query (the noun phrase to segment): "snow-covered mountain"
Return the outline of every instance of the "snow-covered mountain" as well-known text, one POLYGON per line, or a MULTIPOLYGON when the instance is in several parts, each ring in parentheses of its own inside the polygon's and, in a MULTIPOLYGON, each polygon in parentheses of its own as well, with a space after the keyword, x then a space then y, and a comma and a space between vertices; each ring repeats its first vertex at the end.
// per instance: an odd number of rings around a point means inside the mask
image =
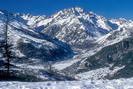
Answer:
POLYGON ((0 41, 3 42, 5 41, 5 26, 7 18, 8 18, 8 42, 13 45, 13 51, 15 55, 15 56, 23 58, 21 59, 23 60, 19 60, 15 59, 18 61, 28 62, 31 61, 37 64, 39 61, 40 63, 43 62, 57 60, 63 60, 67 58, 69 58, 73 56, 73 52, 70 46, 66 43, 62 42, 55 38, 53 38, 47 35, 47 34, 36 32, 35 30, 31 29, 27 23, 27 21, 20 16, 16 14, 12 14, 5 11, 2 11, 0 15, 0 27, 1 39, 0 41))
MULTIPOLYGON (((13 43, 13 53, 20 58, 15 60, 16 65, 17 63, 21 64, 21 65, 26 63, 26 67, 33 65, 31 66, 38 66, 39 63, 42 68, 46 66, 47 65, 43 65, 44 62, 44 64, 48 61, 53 61, 52 66, 53 67, 59 71, 65 73, 72 75, 81 79, 84 79, 84 74, 86 76, 89 74, 88 78, 86 77, 85 79, 95 77, 95 74, 98 78, 102 78, 110 74, 111 73, 115 74, 114 71, 118 69, 120 71, 126 67, 127 67, 128 69, 127 64, 116 65, 114 64, 118 64, 115 62, 112 63, 106 62, 106 60, 115 55, 114 60, 117 60, 117 62, 123 62, 128 63, 123 60, 125 54, 133 51, 129 48, 133 48, 131 46, 124 52, 127 52, 122 54, 125 46, 119 47, 119 46, 123 45, 123 42, 128 41, 130 45, 132 45, 133 27, 133 21, 124 19, 125 18, 115 19, 108 19, 102 16, 100 16, 92 12, 88 12, 83 10, 82 8, 76 7, 74 8, 69 8, 58 12, 51 16, 33 16, 29 14, 12 14, 5 11, 0 11, 0 40, 3 41, 4 39, 4 34, 5 22, 7 18, 7 14, 8 16, 9 24, 8 25, 9 32, 8 33, 9 41, 12 45, 13 43), (113 53, 109 56, 109 58, 105 58, 110 52, 109 48, 113 48, 112 47, 120 48, 122 49, 118 49, 116 55, 113 53), (122 60, 118 60, 118 55, 123 58, 122 59, 122 60), (114 65, 115 65, 114 69, 110 72, 113 65, 114 65), (105 54, 103 49, 107 49, 105 54), (89 66, 90 63, 93 66, 89 66), (21 61, 20 59, 21 56, 21 61)), ((128 62, 128 59, 132 66, 132 61, 129 60, 133 57, 129 57, 127 60, 128 62)), ((119 78, 127 76, 123 75, 119 78)), ((114 50, 116 49, 111 49, 114 50)))
POLYGON ((25 16, 21 16, 25 19, 29 21, 27 22, 30 23, 34 21, 36 21, 37 22, 33 25, 30 26, 34 27, 35 27, 35 30, 40 31, 46 33, 51 36, 55 37, 63 41, 68 42, 73 45, 75 44, 79 44, 79 43, 83 44, 84 42, 84 40, 96 40, 100 37, 110 32, 111 31, 123 28, 124 27, 128 27, 132 26, 133 22, 125 19, 106 19, 105 17, 101 16, 98 15, 92 12, 86 12, 81 8, 75 7, 77 8, 64 9, 64 10, 59 12, 55 14, 50 17, 37 17, 39 16, 34 17, 28 16, 32 18, 28 19, 28 17, 24 15, 25 16), (39 19, 44 18, 41 20, 39 19))

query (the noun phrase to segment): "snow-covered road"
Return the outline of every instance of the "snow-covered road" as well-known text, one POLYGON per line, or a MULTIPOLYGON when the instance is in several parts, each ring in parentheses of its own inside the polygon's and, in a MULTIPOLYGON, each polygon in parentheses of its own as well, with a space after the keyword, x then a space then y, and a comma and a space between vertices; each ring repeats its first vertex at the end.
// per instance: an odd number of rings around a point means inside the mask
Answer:
POLYGON ((129 79, 126 79, 112 80, 111 81, 107 80, 102 81, 98 80, 100 81, 73 81, 69 82, 71 81, 53 82, 55 81, 51 82, 0 82, 0 89, 133 89, 133 78, 129 79))

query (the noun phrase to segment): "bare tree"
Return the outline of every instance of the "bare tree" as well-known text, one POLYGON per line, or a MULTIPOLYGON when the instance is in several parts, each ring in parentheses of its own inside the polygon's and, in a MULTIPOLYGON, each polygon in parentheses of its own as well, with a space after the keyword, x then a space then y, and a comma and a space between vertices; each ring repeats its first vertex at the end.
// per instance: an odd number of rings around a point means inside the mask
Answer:
POLYGON ((7 76, 10 76, 10 69, 11 63, 10 63, 12 58, 13 58, 11 50, 12 45, 10 44, 9 43, 8 31, 9 27, 9 13, 7 13, 5 14, 5 18, 6 18, 4 22, 5 24, 4 31, 5 35, 3 36, 5 36, 3 46, 3 56, 5 59, 5 67, 7 71, 7 76))

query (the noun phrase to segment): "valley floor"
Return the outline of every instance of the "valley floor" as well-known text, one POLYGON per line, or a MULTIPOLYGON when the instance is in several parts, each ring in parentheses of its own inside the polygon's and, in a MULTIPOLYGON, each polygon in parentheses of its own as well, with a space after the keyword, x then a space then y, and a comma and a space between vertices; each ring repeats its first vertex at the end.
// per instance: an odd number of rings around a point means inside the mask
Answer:
POLYGON ((107 80, 101 81, 103 80, 93 81, 88 81, 90 80, 86 81, 62 81, 58 82, 60 81, 43 82, 16 82, 18 81, 14 82, 3 82, 5 81, 0 82, 0 89, 133 89, 133 78, 129 78, 131 79, 127 79, 111 80, 107 80))

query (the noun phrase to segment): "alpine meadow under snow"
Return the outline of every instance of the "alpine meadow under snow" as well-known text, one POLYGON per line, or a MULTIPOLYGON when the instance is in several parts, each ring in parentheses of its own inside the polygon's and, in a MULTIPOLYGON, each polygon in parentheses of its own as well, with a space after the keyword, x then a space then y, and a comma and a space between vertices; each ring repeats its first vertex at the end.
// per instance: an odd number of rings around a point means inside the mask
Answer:
MULTIPOLYGON (((22 14, 10 13, 6 11, 0 11, 0 45, 2 45, 5 41, 5 27, 8 28, 8 32, 7 36, 8 38, 8 44, 11 45, 11 52, 13 56, 10 64, 11 68, 11 75, 16 78, 9 80, 15 82, 8 82, 4 80, 0 83, 0 89, 23 89, 21 88, 30 89, 48 89, 48 87, 51 89, 62 89, 62 87, 65 89, 133 89, 133 84, 132 80, 133 74, 133 20, 127 20, 123 18, 115 19, 108 19, 102 16, 100 16, 92 12, 88 12, 78 7, 74 7, 76 8, 71 8, 60 11, 51 16, 35 16, 28 14, 22 14), (42 82, 40 81, 54 81, 52 82, 42 82), (23 82, 16 82, 14 81, 25 81, 23 82), (32 83, 32 81, 36 82, 38 83, 32 83)), ((3 55, 3 46, 0 46, 0 71, 5 70, 3 66, 7 64, 3 55)), ((4 76, 1 73, 0 76, 4 76)))

